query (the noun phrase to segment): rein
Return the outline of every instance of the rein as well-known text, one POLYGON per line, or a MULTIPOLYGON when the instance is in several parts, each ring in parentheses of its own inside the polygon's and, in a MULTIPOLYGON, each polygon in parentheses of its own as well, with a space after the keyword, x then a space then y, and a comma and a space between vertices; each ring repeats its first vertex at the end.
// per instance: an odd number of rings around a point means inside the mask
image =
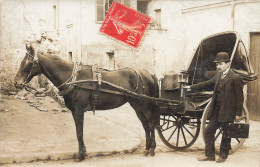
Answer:
MULTIPOLYGON (((25 80, 23 84, 22 84, 25 88, 25 90, 37 96, 37 94, 45 94, 49 92, 53 89, 54 85, 52 86, 48 89, 43 92, 38 91, 37 89, 27 85, 28 82, 30 77, 31 77, 33 69, 35 65, 35 63, 38 67, 41 75, 41 69, 38 61, 38 57, 37 54, 34 56, 29 53, 25 53, 30 57, 33 58, 33 62, 32 67, 29 74, 28 75, 25 80)), ((79 64, 81 63, 77 62, 75 62, 74 65, 73 69, 72 74, 69 79, 57 87, 58 89, 65 85, 69 82, 73 82, 76 81, 78 71, 82 70, 79 64)), ((65 96, 68 93, 73 89, 73 87, 72 85, 68 85, 68 88, 59 92, 60 97, 61 96, 65 96)))

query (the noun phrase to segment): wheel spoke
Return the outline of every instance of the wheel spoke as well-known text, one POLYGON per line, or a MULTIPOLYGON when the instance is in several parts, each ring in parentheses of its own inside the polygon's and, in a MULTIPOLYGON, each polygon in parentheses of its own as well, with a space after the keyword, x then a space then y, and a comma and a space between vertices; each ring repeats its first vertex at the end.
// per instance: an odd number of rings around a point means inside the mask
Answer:
POLYGON ((183 126, 186 131, 194 138, 194 135, 184 126, 183 126))
MULTIPOLYGON (((163 124, 163 125, 160 126, 161 128, 167 124, 166 120, 163 124)), ((174 124, 172 125, 175 125, 175 122, 174 121, 170 121, 174 124)))
POLYGON ((167 129, 162 129, 162 132, 167 130, 175 126, 175 124, 171 126, 166 128, 167 129))
POLYGON ((162 119, 161 117, 161 120, 163 120, 163 124, 166 124, 168 122, 176 122, 172 120, 162 119))
POLYGON ((162 128, 165 124, 166 126, 166 122, 163 122, 163 125, 159 126, 162 128))
POLYGON ((170 136, 167 141, 169 141, 175 132, 177 128, 177 125, 176 127, 170 136))
POLYGON ((177 137, 176 146, 178 147, 179 140, 179 136, 180 128, 178 126, 178 130, 177 137))
POLYGON ((172 116, 175 120, 176 121, 177 120, 176 116, 172 116))
POLYGON ((187 145, 186 136, 185 138, 184 132, 182 126, 181 129, 184 140, 186 146, 187 145))
MULTIPOLYGON (((169 127, 169 123, 171 122, 167 121, 167 129, 169 127)), ((170 116, 168 116, 168 120, 170 120, 170 116)))
POLYGON ((163 125, 165 122, 165 114, 163 117, 163 125))

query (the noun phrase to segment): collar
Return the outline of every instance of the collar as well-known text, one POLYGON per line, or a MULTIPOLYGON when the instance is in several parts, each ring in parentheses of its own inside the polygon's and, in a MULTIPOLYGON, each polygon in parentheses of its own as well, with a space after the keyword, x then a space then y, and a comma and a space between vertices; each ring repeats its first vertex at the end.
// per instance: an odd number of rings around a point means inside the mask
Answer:
POLYGON ((224 78, 227 74, 229 72, 230 68, 228 68, 223 72, 222 73, 222 78, 224 78))

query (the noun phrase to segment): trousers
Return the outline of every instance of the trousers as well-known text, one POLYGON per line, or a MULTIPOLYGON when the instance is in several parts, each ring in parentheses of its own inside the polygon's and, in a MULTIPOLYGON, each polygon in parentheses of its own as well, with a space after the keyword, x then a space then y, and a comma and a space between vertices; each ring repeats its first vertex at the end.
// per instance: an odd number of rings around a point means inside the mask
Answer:
POLYGON ((218 112, 214 112, 216 113, 211 117, 208 125, 205 130, 205 145, 206 143, 205 150, 205 155, 208 157, 215 157, 215 140, 217 136, 215 138, 216 130, 220 127, 221 127, 223 131, 222 136, 220 148, 220 155, 223 159, 227 159, 229 152, 229 151, 231 147, 230 142, 231 144, 231 138, 229 138, 225 137, 227 133, 228 122, 218 122, 218 112))

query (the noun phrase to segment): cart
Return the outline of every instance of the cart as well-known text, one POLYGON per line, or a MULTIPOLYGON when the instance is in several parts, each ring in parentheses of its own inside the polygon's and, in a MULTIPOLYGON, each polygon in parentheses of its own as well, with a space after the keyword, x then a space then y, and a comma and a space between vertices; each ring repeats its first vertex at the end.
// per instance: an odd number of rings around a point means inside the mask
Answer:
MULTIPOLYGON (((214 61, 215 55, 219 52, 226 52, 230 55, 231 67, 235 72, 241 74, 245 83, 255 80, 256 76, 253 71, 249 61, 247 52, 243 43, 238 33, 229 31, 212 35, 202 40, 198 46, 188 67, 185 71, 186 73, 181 74, 170 72, 164 75, 164 76, 160 81, 160 98, 179 101, 183 101, 183 105, 179 105, 168 103, 160 103, 160 126, 157 128, 159 136, 165 145, 172 149, 179 150, 185 150, 194 144, 200 133, 200 129, 202 129, 202 135, 204 140, 205 128, 208 122, 207 116, 211 108, 211 97, 213 93, 213 89, 201 92, 193 93, 187 93, 180 87, 186 83, 177 79, 186 75, 188 80, 186 84, 190 85, 202 82, 210 79, 217 73, 214 61)), ((232 138, 230 154, 239 149, 246 139, 232 138)), ((244 101, 243 108, 243 116, 240 122, 249 123, 249 112, 244 101)), ((222 135, 222 130, 218 128, 215 138, 216 142, 216 146, 220 144, 220 140, 222 135)), ((246 93, 244 93, 245 97, 246 100, 246 93)))

